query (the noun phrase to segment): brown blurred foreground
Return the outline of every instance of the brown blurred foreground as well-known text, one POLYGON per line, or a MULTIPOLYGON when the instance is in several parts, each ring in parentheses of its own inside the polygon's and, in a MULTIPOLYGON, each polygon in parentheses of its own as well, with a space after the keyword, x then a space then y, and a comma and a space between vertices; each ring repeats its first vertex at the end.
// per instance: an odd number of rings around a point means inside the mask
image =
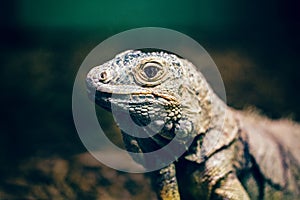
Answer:
POLYGON ((157 199, 155 194, 151 189, 149 179, 142 174, 131 174, 117 171, 101 164, 88 153, 83 153, 68 160, 58 157, 43 158, 37 157, 33 157, 26 162, 20 165, 18 173, 6 180, 5 184, 0 187, 0 195, 1 199, 53 199, 57 200, 74 199, 102 199, 109 200, 142 199, 153 200, 157 199))

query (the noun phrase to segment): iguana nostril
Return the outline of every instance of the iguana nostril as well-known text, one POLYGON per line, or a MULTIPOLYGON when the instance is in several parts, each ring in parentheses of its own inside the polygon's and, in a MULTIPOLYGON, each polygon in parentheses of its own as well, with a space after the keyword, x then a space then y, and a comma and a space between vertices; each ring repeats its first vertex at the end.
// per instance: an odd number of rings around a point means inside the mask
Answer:
POLYGON ((99 73, 98 77, 99 81, 106 83, 109 81, 109 73, 107 71, 103 71, 99 73))
POLYGON ((107 77, 107 73, 108 72, 104 71, 100 73, 100 79, 105 80, 107 77))

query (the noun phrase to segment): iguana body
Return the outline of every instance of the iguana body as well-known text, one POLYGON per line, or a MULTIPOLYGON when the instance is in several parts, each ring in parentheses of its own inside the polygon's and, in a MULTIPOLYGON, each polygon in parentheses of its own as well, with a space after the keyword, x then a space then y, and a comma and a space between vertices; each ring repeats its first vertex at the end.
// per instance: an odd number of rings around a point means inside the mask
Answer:
MULTIPOLYGON (((143 134, 149 134, 149 138, 141 138, 128 135, 128 131, 123 131, 123 140, 128 151, 135 152, 150 152, 162 148, 175 138, 178 145, 187 148, 186 152, 174 162, 152 174, 154 184, 160 199, 246 199, 297 199, 300 192, 300 157, 298 153, 300 149, 300 126, 287 122, 272 122, 257 116, 236 111, 226 106, 214 93, 201 73, 197 71, 193 64, 172 54, 161 52, 126 51, 104 64, 93 68, 87 75, 87 85, 93 98, 97 104, 111 111, 110 104, 121 111, 129 113, 133 121, 143 128, 143 134), (151 134, 158 130, 156 135, 151 134), (188 143, 192 138, 192 144, 188 143)), ((146 167, 151 164, 143 156, 133 158, 146 167)))

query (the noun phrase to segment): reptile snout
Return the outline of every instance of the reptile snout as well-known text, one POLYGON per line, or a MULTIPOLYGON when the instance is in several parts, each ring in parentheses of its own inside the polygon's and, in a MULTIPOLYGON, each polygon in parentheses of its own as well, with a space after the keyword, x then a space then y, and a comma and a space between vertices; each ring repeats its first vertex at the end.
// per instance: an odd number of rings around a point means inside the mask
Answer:
POLYGON ((94 81, 104 83, 108 83, 112 78, 112 74, 109 69, 100 69, 98 70, 94 73, 93 74, 92 79, 93 77, 94 81))
POLYGON ((88 71, 86 82, 87 82, 87 86, 91 88, 96 88, 102 84, 106 84, 110 82, 111 81, 113 77, 113 73, 111 73, 111 70, 107 68, 105 69, 104 67, 104 69, 100 66, 92 68, 89 72, 88 71))
POLYGON ((98 71, 96 71, 98 72, 93 75, 93 79, 98 80, 96 81, 100 82, 105 84, 110 82, 109 81, 113 78, 113 75, 109 69, 103 69, 98 71))

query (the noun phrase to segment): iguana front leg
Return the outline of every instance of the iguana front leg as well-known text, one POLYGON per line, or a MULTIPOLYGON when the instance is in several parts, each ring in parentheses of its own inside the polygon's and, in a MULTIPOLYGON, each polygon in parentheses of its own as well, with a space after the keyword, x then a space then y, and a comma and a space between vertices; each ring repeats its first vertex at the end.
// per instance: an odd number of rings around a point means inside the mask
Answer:
MULTIPOLYGON (((249 196, 237 177, 235 173, 235 170, 233 166, 234 155, 233 150, 233 144, 212 155, 209 159, 205 161, 204 166, 204 170, 202 169, 196 170, 193 174, 194 179, 199 190, 206 185, 207 187, 207 200, 215 199, 220 200, 218 199, 229 200, 250 200, 249 196)), ((196 195, 200 196, 201 194, 196 195)))
POLYGON ((211 199, 221 199, 240 200, 250 200, 250 199, 247 193, 236 176, 234 174, 230 173, 222 180, 217 184, 217 188, 214 191, 212 195, 211 199))
MULTIPOLYGON (((158 198, 162 200, 180 200, 180 194, 179 196, 178 186, 177 182, 175 165, 173 163, 161 169, 154 172, 152 172, 152 182, 155 186, 157 194, 158 194, 158 198)), ((131 136, 127 134, 122 131, 123 139, 126 149, 129 151, 137 153, 142 153, 142 149, 140 147, 136 138, 131 136)), ((142 157, 141 155, 139 156, 134 156, 133 158, 136 162, 141 163, 145 163, 145 161, 142 157)))
POLYGON ((180 198, 177 181, 176 174, 175 164, 171 164, 170 165, 155 172, 154 171, 155 175, 151 177, 154 179, 152 181, 157 183, 156 185, 158 186, 157 191, 157 193, 159 197, 159 199, 164 200, 180 200, 180 198))

